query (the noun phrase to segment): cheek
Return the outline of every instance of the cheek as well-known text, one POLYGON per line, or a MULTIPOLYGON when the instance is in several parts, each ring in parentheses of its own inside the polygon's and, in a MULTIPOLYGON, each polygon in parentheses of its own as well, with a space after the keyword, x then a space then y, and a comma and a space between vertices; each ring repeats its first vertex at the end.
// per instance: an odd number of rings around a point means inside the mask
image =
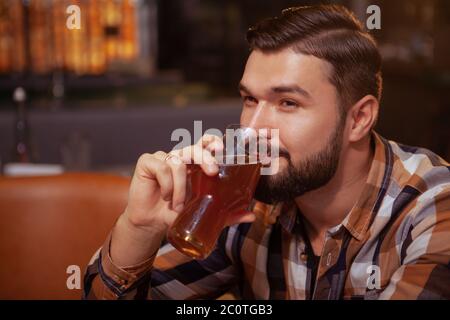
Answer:
POLYGON ((304 121, 302 119, 297 121, 285 121, 283 126, 281 126, 279 131, 281 148, 286 149, 292 159, 304 149, 305 126, 303 125, 304 121))
POLYGON ((295 122, 286 121, 282 129, 280 129, 280 139, 283 147, 287 149, 291 157, 291 161, 295 163, 302 159, 323 149, 328 142, 331 133, 335 127, 335 121, 331 121, 329 118, 319 114, 315 116, 305 116, 296 120, 295 122))

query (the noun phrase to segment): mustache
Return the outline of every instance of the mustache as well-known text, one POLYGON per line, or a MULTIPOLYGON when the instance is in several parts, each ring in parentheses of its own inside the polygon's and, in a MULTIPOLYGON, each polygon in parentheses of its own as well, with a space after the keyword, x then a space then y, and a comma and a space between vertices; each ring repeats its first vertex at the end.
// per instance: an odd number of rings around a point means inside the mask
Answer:
POLYGON ((289 153, 286 149, 282 148, 280 148, 279 151, 279 157, 283 157, 287 159, 290 163, 291 157, 289 153))
MULTIPOLYGON (((290 163, 291 157, 289 153, 286 149, 281 147, 278 144, 278 155, 279 157, 283 157, 287 159, 290 163)), ((273 145, 271 141, 268 141, 267 144, 267 154, 270 158, 272 155, 272 149, 273 145)))

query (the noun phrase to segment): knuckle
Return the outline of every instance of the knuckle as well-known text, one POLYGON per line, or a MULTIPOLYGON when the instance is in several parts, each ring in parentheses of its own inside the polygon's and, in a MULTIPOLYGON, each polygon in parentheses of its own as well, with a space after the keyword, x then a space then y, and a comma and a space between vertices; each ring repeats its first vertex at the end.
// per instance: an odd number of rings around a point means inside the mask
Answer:
POLYGON ((216 142, 220 142, 223 140, 216 135, 212 135, 211 140, 211 142, 216 143, 216 142))
POLYGON ((202 137, 202 139, 206 142, 210 141, 214 139, 214 135, 210 134, 204 134, 202 137))
POLYGON ((171 154, 172 156, 167 160, 167 164, 171 166, 172 168, 176 168, 183 164, 182 159, 176 154, 171 154))
POLYGON ((145 154, 140 155, 137 162, 138 165, 142 165, 146 163, 147 163, 153 159, 152 155, 148 153, 143 153, 145 154))
POLYGON ((166 152, 162 151, 158 151, 154 153, 153 156, 160 158, 162 158, 166 156, 167 154, 166 152))
POLYGON ((138 159, 139 162, 144 161, 150 157, 151 157, 151 154, 147 153, 144 153, 140 155, 138 159))

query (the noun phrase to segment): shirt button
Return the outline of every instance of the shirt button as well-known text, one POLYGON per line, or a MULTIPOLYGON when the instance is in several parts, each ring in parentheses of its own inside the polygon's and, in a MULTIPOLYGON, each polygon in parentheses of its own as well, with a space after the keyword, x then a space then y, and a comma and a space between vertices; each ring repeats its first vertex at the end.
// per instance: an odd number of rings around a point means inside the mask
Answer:
POLYGON ((304 252, 300 254, 300 259, 304 262, 306 262, 308 257, 306 253, 305 254, 304 252))
POLYGON ((326 261, 326 265, 329 266, 330 266, 331 262, 332 255, 330 254, 332 253, 328 253, 326 261))

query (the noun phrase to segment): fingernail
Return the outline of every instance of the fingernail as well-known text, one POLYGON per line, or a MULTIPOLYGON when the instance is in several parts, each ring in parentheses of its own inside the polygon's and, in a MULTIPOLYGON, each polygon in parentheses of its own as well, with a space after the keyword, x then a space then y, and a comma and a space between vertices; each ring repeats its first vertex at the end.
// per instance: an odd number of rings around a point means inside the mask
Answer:
POLYGON ((179 213, 183 210, 184 205, 182 204, 180 204, 175 207, 175 211, 179 213))

